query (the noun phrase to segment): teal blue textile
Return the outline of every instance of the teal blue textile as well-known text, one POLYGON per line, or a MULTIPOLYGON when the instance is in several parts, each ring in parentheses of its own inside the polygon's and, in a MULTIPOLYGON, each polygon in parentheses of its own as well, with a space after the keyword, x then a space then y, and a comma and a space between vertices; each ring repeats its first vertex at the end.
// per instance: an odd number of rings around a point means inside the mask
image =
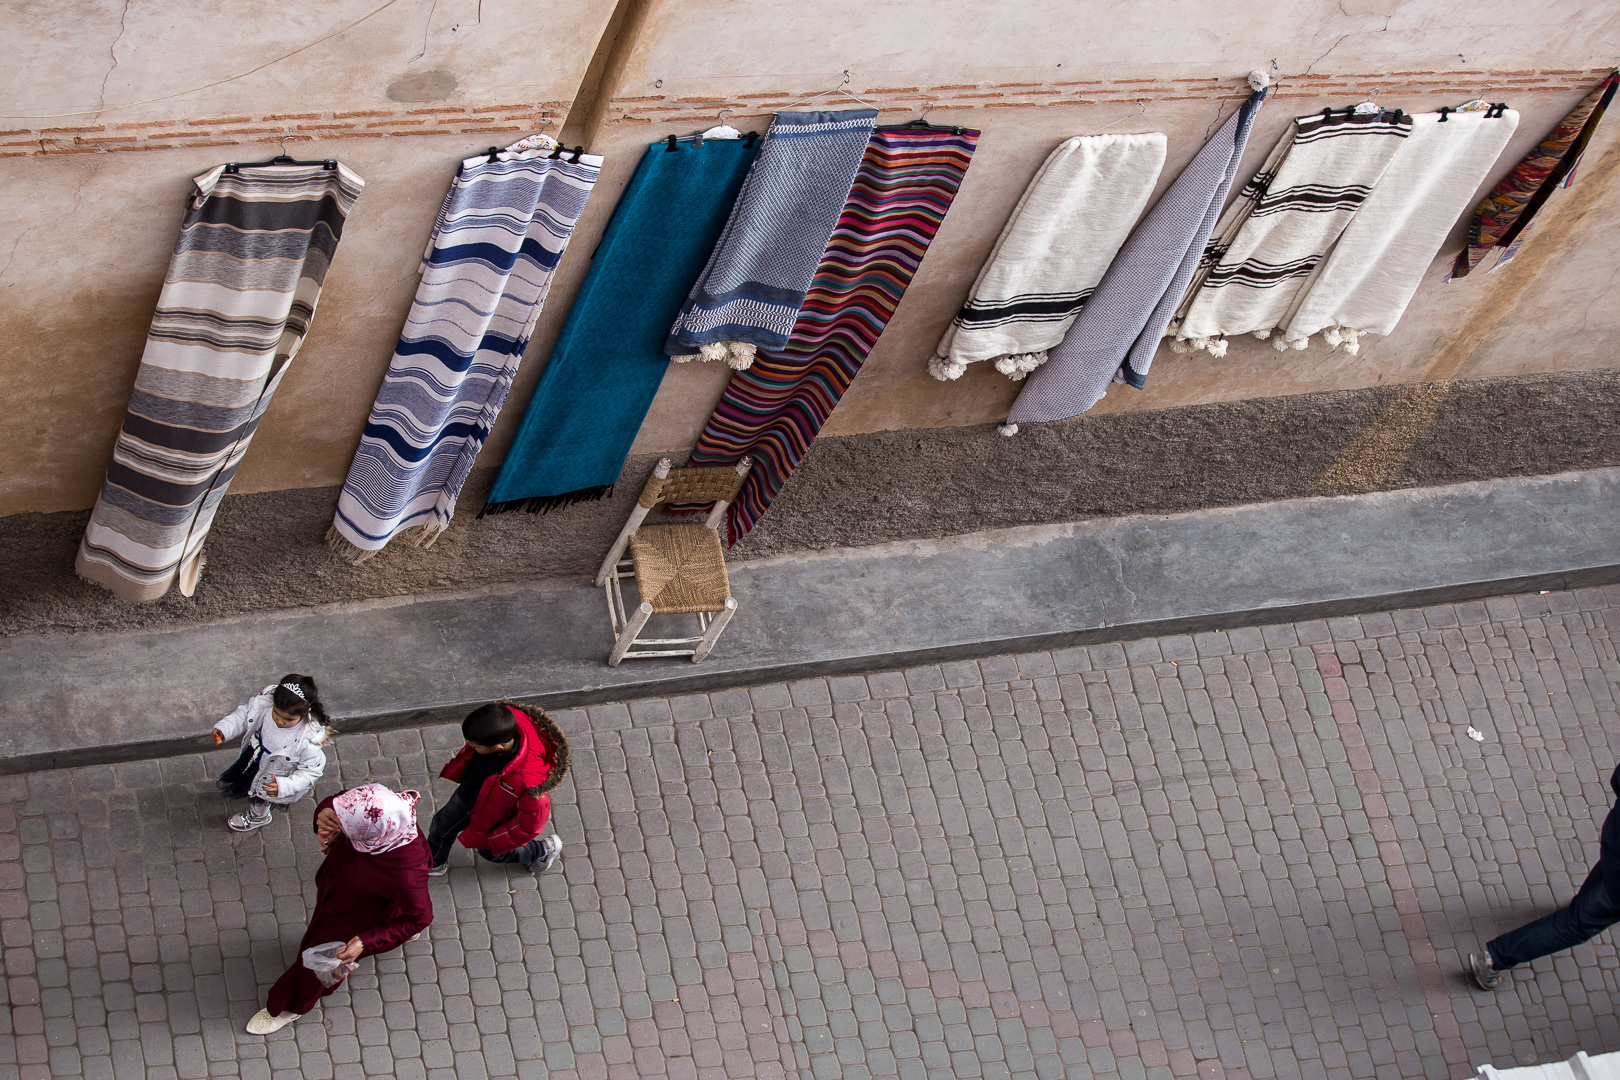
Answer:
POLYGON ((485 514, 521 509, 537 512, 609 495, 670 362, 662 349, 670 327, 720 235, 757 150, 756 140, 707 140, 701 147, 682 141, 672 153, 664 141, 649 147, 612 217, 484 509, 485 514))

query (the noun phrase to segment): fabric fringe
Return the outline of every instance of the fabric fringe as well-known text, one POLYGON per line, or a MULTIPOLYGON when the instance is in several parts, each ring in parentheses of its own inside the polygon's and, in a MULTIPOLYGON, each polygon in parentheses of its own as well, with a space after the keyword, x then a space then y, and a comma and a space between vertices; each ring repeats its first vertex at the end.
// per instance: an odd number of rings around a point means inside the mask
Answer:
POLYGON ((329 526, 325 536, 325 543, 329 549, 349 563, 356 566, 362 565, 377 554, 379 550, 369 550, 358 548, 339 532, 335 525, 329 526))
POLYGON ((489 514, 501 514, 520 511, 543 514, 580 503, 610 499, 613 495, 615 485, 602 485, 551 496, 535 497, 499 502, 487 502, 476 517, 480 519, 489 514))
POLYGON ((753 363, 758 347, 752 343, 733 341, 710 342, 700 347, 697 353, 674 355, 670 356, 670 361, 676 363, 686 363, 694 361, 712 361, 724 363, 735 370, 747 370, 753 363))
POLYGON ((1009 354, 995 358, 994 367, 1014 381, 1020 381, 1037 368, 1046 362, 1048 353, 1044 350, 1023 353, 1009 354))

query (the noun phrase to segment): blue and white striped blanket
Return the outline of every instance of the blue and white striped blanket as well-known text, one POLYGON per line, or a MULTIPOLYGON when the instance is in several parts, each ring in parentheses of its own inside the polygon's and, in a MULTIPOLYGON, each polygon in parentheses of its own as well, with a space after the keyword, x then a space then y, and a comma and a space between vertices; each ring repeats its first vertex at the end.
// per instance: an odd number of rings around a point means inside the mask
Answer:
POLYGON ((494 163, 481 155, 462 162, 441 208, 422 266, 420 285, 339 499, 331 537, 367 552, 379 550, 402 530, 418 526, 427 542, 449 525, 459 493, 507 396, 559 262, 601 169, 600 156, 552 159, 545 147, 502 154, 494 163))
POLYGON ((878 115, 875 109, 834 112, 785 112, 776 114, 716 246, 669 332, 664 351, 677 360, 720 359, 741 370, 751 364, 754 348, 778 349, 786 345, 816 270, 846 202, 878 115))

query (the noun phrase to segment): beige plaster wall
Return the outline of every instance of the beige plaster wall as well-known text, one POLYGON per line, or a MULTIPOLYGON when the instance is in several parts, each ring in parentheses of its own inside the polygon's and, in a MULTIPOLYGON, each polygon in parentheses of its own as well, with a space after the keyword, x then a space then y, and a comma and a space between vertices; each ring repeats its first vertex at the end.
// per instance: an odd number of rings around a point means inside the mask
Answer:
MULTIPOLYGON (((0 392, 12 406, 0 414, 0 514, 84 508, 92 502, 124 407, 192 176, 220 161, 270 157, 265 141, 289 132, 310 140, 299 156, 340 156, 369 182, 349 221, 310 336, 257 435, 233 490, 243 492, 340 484, 416 285, 415 266, 456 161, 488 144, 560 126, 614 5, 586 0, 540 5, 499 0, 472 0, 431 1, 339 2, 228 17, 189 1, 122 13, 120 5, 22 5, 17 35, 28 57, 6 74, 0 107, 32 114, 135 100, 234 74, 377 10, 353 30, 251 76, 183 99, 69 121, 0 117, 0 186, 0 392), (449 70, 456 84, 441 101, 401 102, 387 93, 402 77, 449 70)), ((1274 66, 1282 87, 1261 113, 1244 167, 1254 169, 1292 115, 1358 102, 1376 88, 1381 102, 1416 112, 1482 95, 1518 107, 1524 120, 1496 172, 1505 173, 1588 88, 1617 47, 1599 4, 1552 3, 1531 23, 1511 4, 1419 0, 1380 14, 1356 3, 1027 3, 1022 0, 799 3, 653 0, 590 149, 607 157, 603 175, 567 254, 507 408, 478 464, 499 463, 615 202, 649 141, 710 126, 722 106, 737 127, 763 130, 770 112, 851 75, 851 88, 883 108, 882 122, 903 122, 931 103, 930 119, 980 128, 980 147, 957 201, 896 317, 825 432, 830 435, 1001 420, 1018 387, 984 365, 949 385, 928 378, 923 364, 1028 180, 1053 145, 1122 118, 1145 101, 1147 120, 1171 136, 1165 186, 1237 100, 1248 68, 1274 66)), ((1280 355, 1261 342, 1237 342, 1225 359, 1159 353, 1147 392, 1116 389, 1097 408, 1116 411, 1421 379, 1437 351, 1488 294, 1507 311, 1461 372, 1466 375, 1614 366, 1619 191, 1608 191, 1588 224, 1555 236, 1556 209, 1541 225, 1561 248, 1539 273, 1505 292, 1477 276, 1444 286, 1439 261, 1395 334, 1349 357, 1321 349, 1280 355)), ((636 452, 688 449, 729 377, 724 367, 673 365, 636 443, 636 452)), ((1618 144, 1620 121, 1611 117, 1582 170, 1618 144)), ((1145 130, 1139 118, 1110 130, 1145 130)))
POLYGON ((217 115, 383 108, 406 102, 544 102, 571 99, 614 5, 613 0, 328 0, 275 5, 210 3, 205 0, 76 0, 72 3, 14 2, 4 4, 8 62, 0 68, 0 120, 55 113, 53 128, 93 122, 136 123, 169 118, 193 119, 217 115))

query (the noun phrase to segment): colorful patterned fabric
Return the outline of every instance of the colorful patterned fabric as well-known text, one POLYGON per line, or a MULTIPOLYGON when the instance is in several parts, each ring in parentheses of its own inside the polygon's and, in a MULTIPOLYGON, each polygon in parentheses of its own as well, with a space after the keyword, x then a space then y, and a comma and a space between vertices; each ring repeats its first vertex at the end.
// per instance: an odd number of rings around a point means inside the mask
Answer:
POLYGON ((728 514, 728 542, 734 544, 754 527, 793 472, 886 327, 951 204, 975 150, 979 133, 904 129, 875 130, 786 348, 760 352, 751 368, 734 374, 691 456, 691 464, 726 464, 751 455, 755 464, 728 514))
POLYGON ((776 114, 719 240, 669 332, 664 351, 677 359, 720 359, 737 368, 746 368, 755 348, 782 348, 786 343, 817 266, 847 198, 877 116, 876 109, 835 112, 785 112, 776 114))
POLYGON ((1452 276, 1466 277, 1494 246, 1506 248, 1493 269, 1510 262, 1540 209, 1561 184, 1572 178, 1573 172, 1620 84, 1620 72, 1613 72, 1597 86, 1515 167, 1479 205, 1469 226, 1468 244, 1458 256, 1452 276))
POLYGON ((122 429, 75 562, 78 574, 130 600, 145 601, 163 596, 177 579, 185 596, 194 590, 209 529, 262 416, 305 338, 347 215, 365 183, 340 163, 331 169, 318 165, 219 166, 195 179, 196 193, 186 213, 149 332, 122 429))
POLYGON ((1087 412, 1104 394, 1115 375, 1142 389, 1151 361, 1198 265, 1238 168, 1254 118, 1265 96, 1258 90, 1235 111, 1199 151, 1132 232, 1062 342, 1050 351, 1048 361, 1026 380, 1003 430, 1012 434, 1020 423, 1060 421, 1087 412))
POLYGON ((974 283, 971 295, 948 327, 927 367, 932 376, 945 381, 961 377, 972 362, 993 361, 996 369, 1016 381, 1045 361, 1048 350, 1059 343, 1145 208, 1162 170, 1167 148, 1166 135, 1155 133, 1078 136, 1061 143, 1047 158, 1020 199, 974 283))
POLYGON ((1264 338, 1285 322, 1317 265, 1324 259, 1385 172, 1411 130, 1412 120, 1402 112, 1324 112, 1293 120, 1262 167, 1222 215, 1206 247, 1201 266, 1169 330, 1172 350, 1202 349, 1216 356, 1225 355, 1228 337, 1249 333, 1264 338))
POLYGON ((523 509, 536 512, 609 495, 670 362, 662 347, 671 321, 720 233, 757 150, 751 141, 710 139, 699 146, 689 142, 670 153, 662 140, 649 147, 614 212, 534 393, 483 512, 523 509))
POLYGON ((417 293, 341 493, 330 539, 369 553, 380 549, 402 530, 417 527, 428 542, 449 525, 459 493, 505 401, 563 253, 600 172, 601 157, 553 158, 542 147, 503 154, 493 163, 482 155, 462 161, 442 206, 423 261, 417 293))

